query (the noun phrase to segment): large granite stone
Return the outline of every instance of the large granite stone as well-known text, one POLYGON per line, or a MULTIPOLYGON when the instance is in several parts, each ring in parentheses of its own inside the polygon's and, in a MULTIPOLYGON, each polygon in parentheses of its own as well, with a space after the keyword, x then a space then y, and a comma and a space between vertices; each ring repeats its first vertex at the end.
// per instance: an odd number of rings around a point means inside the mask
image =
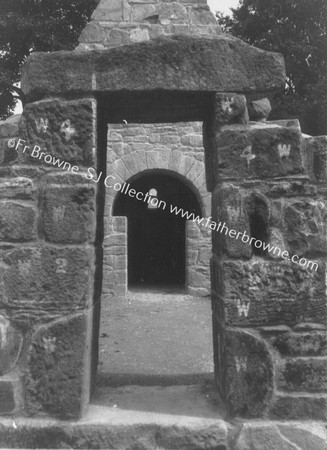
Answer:
POLYGON ((29 99, 45 96, 96 92, 139 91, 150 91, 156 89, 185 91, 207 91, 233 92, 274 91, 279 90, 283 87, 285 78, 284 60, 280 54, 260 50, 247 44, 236 38, 227 36, 209 37, 173 36, 175 37, 161 37, 149 41, 101 51, 80 52, 76 51, 71 52, 33 53, 28 60, 24 68, 22 78, 22 89, 29 99))
POLYGON ((248 331, 228 329, 226 333, 226 339, 225 343, 227 380, 226 395, 229 408, 232 415, 241 415, 244 417, 259 417, 264 414, 271 401, 274 385, 274 364, 271 355, 265 342, 253 334, 248 331))
POLYGON ((88 326, 87 315, 77 314, 40 327, 33 336, 28 355, 27 369, 25 378, 26 394, 26 407, 30 414, 43 411, 53 416, 66 419, 79 417, 88 400, 88 378, 87 374, 88 356, 87 348, 88 326))

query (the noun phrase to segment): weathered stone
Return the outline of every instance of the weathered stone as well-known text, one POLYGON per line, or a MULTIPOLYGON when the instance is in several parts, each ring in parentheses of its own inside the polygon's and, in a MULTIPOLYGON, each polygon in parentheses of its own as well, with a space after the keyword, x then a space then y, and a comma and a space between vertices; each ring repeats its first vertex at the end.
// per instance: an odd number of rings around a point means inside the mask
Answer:
POLYGON ((291 252, 295 255, 302 256, 308 254, 327 254, 327 203, 323 198, 313 200, 309 199, 303 200, 296 200, 292 202, 288 202, 285 206, 283 214, 283 223, 285 227, 285 235, 286 241, 291 252))
POLYGON ((4 251, 2 257, 2 276, 4 287, 4 293, 0 306, 11 310, 11 318, 15 321, 25 323, 43 320, 48 321, 56 318, 65 316, 70 313, 81 311, 92 303, 92 287, 94 256, 94 249, 90 247, 67 247, 43 246, 41 247, 22 248, 4 251))
POLYGON ((292 128, 284 128, 273 125, 265 124, 250 124, 250 127, 245 127, 233 125, 225 126, 217 130, 214 140, 213 169, 213 176, 216 183, 225 178, 237 179, 260 178, 269 178, 293 175, 297 174, 299 175, 304 173, 304 162, 302 156, 302 136, 300 131, 292 128))
POLYGON ((188 18, 188 12, 185 6, 177 2, 172 2, 168 4, 163 3, 159 3, 158 8, 158 19, 161 24, 167 25, 170 23, 181 23, 185 22, 188 18))
POLYGON ((64 419, 78 418, 82 413, 88 401, 88 358, 87 346, 88 326, 87 316, 81 314, 62 319, 40 327, 34 334, 28 353, 27 369, 25 378, 26 388, 26 407, 30 414, 34 414, 38 412, 44 412, 52 416, 64 419))
POLYGON ((36 200, 37 194, 37 190, 32 180, 24 177, 16 177, 14 178, 3 178, 0 182, 0 197, 8 199, 31 200, 36 200))
POLYGON ((77 187, 53 185, 49 185, 45 187, 42 197, 42 215, 43 233, 46 240, 56 243, 65 243, 73 244, 87 242, 94 242, 96 230, 95 203, 95 186, 81 186, 77 187))
POLYGON ((213 221, 217 224, 221 224, 220 228, 212 231, 213 252, 217 255, 225 254, 229 256, 241 258, 250 258, 252 254, 252 247, 243 243, 240 236, 245 232, 250 235, 249 219, 245 203, 246 196, 240 188, 231 184, 218 185, 213 194, 212 213, 213 221), (237 238, 237 233, 241 234, 237 238))
POLYGON ((281 420, 285 419, 304 420, 316 420, 327 421, 327 395, 325 394, 290 393, 284 393, 276 391, 273 404, 270 409, 269 417, 281 420))
POLYGON ((44 167, 69 171, 75 164, 77 173, 80 165, 89 166, 93 165, 94 161, 93 151, 95 147, 95 129, 94 118, 95 102, 90 99, 67 101, 55 99, 53 100, 36 102, 25 107, 20 126, 20 136, 24 141, 18 146, 17 151, 23 153, 27 163, 32 164, 42 164, 44 167), (24 147, 25 145, 29 147, 25 151, 24 147))
POLYGON ((11 325, 10 321, 4 316, 0 315, 0 376, 4 375, 14 368, 17 362, 20 355, 21 350, 23 341, 23 337, 21 333, 11 325))
POLYGON ((32 207, 27 205, 9 201, 5 202, 0 202, 0 240, 16 242, 24 242, 36 239, 37 235, 37 217, 36 210, 32 207))
POLYGON ((226 398, 231 413, 248 417, 258 417, 264 414, 270 404, 273 392, 274 384, 274 363, 265 342, 249 332, 229 328, 226 331, 225 354, 226 374, 226 398))
POLYGON ((312 330, 311 332, 301 332, 295 333, 290 331, 267 337, 275 349, 283 356, 327 356, 327 335, 325 331, 312 330))
POLYGON ((280 363, 279 373, 278 388, 290 391, 309 392, 325 392, 327 389, 327 358, 299 358, 293 359, 289 358, 280 363))
POLYGON ((14 385, 12 381, 8 379, 0 379, 0 415, 8 415, 13 413, 15 409, 15 402, 14 385))
POLYGON ((270 102, 268 98, 263 98, 263 99, 252 101, 250 102, 248 107, 250 120, 257 121, 263 121, 267 120, 272 110, 272 108, 270 102))
POLYGON ((228 94, 215 94, 214 110, 214 114, 216 121, 216 126, 221 126, 227 124, 240 124, 244 125, 248 124, 249 120, 249 116, 248 115, 246 97, 242 95, 238 95, 234 93, 228 94))
POLYGON ((163 450, 229 450, 228 441, 229 424, 218 418, 207 419, 196 417, 179 416, 168 414, 151 414, 142 411, 138 412, 98 406, 90 406, 90 412, 87 419, 66 422, 48 418, 39 418, 35 421, 25 418, 17 419, 18 428, 14 429, 12 420, 3 420, 0 424, 0 438, 3 448, 11 448, 62 449, 77 448, 84 449, 93 448, 129 450, 152 450, 156 448, 163 450))
POLYGON ((172 91, 188 91, 227 92, 274 91, 283 88, 285 76, 284 62, 281 55, 257 49, 235 38, 225 36, 207 37, 173 36, 175 37, 162 37, 146 42, 102 51, 35 53, 31 55, 25 66, 22 78, 22 89, 31 98, 47 95, 100 92, 108 91, 115 92, 123 90, 135 91, 161 89, 172 91))
POLYGON ((218 277, 221 287, 221 295, 224 300, 226 311, 226 322, 235 325, 242 325, 293 324, 303 322, 305 317, 309 321, 324 324, 326 319, 325 295, 324 266, 322 262, 317 272, 303 268, 288 261, 275 261, 265 262, 261 260, 248 262, 225 261, 219 264, 221 273, 218 277))

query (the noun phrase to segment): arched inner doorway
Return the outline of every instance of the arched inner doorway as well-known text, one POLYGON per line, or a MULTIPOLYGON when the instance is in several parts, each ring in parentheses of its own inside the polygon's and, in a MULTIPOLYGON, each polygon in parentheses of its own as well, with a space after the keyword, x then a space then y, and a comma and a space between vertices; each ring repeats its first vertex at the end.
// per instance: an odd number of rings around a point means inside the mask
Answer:
POLYGON ((128 286, 185 286, 186 275, 186 246, 185 227, 186 217, 176 213, 181 207, 184 212, 201 216, 201 207, 199 201, 191 188, 177 176, 158 170, 148 171, 129 181, 129 192, 137 192, 132 197, 123 193, 118 193, 113 206, 113 216, 126 216, 128 223, 128 286), (172 209, 177 206, 177 210, 172 209))

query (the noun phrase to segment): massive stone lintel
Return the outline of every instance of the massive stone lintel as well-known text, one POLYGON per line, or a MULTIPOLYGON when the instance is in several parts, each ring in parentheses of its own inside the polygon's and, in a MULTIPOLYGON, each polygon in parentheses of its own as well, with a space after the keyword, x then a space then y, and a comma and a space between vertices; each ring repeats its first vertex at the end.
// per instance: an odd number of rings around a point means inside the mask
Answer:
POLYGON ((240 92, 245 93, 274 91, 279 90, 284 86, 285 74, 284 61, 282 55, 257 49, 236 38, 227 36, 209 37, 172 36, 159 38, 146 42, 133 44, 107 50, 84 52, 75 51, 71 52, 33 53, 24 67, 22 79, 22 88, 29 100, 55 95, 84 94, 99 92, 148 91, 158 90, 188 92, 240 92))

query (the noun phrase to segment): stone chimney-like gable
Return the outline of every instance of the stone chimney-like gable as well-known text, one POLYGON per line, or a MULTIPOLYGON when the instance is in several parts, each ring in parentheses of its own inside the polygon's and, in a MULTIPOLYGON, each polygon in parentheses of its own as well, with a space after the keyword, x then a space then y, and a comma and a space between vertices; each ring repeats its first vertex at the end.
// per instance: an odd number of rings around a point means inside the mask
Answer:
POLYGON ((217 23, 205 0, 181 0, 177 1, 163 0, 101 0, 93 14, 91 20, 80 35, 78 50, 87 50, 111 48, 132 43, 146 41, 161 35, 173 35, 177 34, 190 35, 216 35, 222 33, 217 23))

